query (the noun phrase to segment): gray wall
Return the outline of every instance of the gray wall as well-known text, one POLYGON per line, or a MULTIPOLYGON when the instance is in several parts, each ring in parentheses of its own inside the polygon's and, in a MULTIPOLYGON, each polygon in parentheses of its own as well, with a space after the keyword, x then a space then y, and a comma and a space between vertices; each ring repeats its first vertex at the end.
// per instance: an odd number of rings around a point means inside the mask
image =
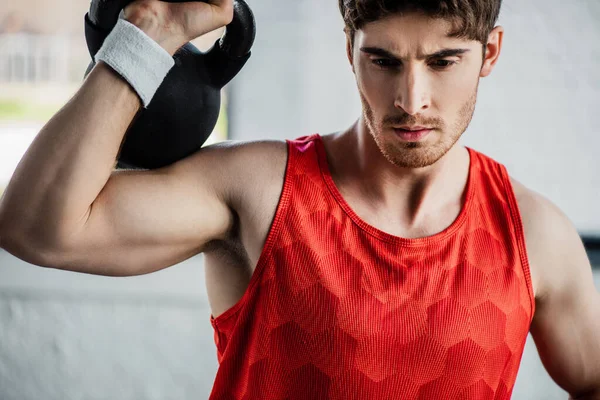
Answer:
MULTIPOLYGON (((143 399, 207 399, 217 367, 205 287, 201 256, 155 274, 129 278, 109 278, 45 269, 26 264, 0 251, 0 400, 143 399)), ((600 55, 600 3, 596 0, 569 2, 554 0, 506 0, 501 22, 507 31, 502 59, 493 75, 482 82, 477 112, 463 143, 490 155, 507 165, 517 179, 548 196, 566 212, 580 230, 600 233, 599 194, 598 160, 595 156, 600 140, 598 136, 600 75, 596 68, 600 55)), ((360 110, 352 75, 344 54, 344 38, 335 0, 306 0, 302 1, 250 0, 258 21, 258 35, 253 58, 232 85, 231 114, 234 139, 291 138, 315 132, 326 133, 342 129, 354 121, 360 110)), ((514 393, 514 399, 567 399, 567 395, 550 380, 539 360, 534 345, 529 338, 514 393)), ((596 286, 600 286, 600 276, 596 273, 596 286)))

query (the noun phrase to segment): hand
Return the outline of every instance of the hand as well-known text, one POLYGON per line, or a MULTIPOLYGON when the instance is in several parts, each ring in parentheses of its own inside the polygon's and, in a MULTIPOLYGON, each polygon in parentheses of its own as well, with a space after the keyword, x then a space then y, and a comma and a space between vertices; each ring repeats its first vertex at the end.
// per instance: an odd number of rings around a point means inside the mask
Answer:
POLYGON ((174 3, 156 0, 135 0, 123 9, 124 18, 129 22, 137 26, 172 55, 184 44, 200 36, 229 24, 233 17, 233 0, 215 0, 182 2, 174 3))

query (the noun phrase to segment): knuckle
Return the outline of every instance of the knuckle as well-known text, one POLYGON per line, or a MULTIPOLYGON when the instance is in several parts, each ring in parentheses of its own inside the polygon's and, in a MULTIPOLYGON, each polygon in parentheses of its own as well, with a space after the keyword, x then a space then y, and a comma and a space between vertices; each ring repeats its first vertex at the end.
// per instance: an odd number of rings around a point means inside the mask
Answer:
POLYGON ((160 15, 161 11, 159 2, 148 0, 137 0, 126 7, 125 11, 130 18, 141 19, 146 18, 158 19, 160 15))
POLYGON ((234 11, 233 1, 225 1, 221 7, 222 11, 222 21, 224 25, 230 24, 233 19, 234 11))

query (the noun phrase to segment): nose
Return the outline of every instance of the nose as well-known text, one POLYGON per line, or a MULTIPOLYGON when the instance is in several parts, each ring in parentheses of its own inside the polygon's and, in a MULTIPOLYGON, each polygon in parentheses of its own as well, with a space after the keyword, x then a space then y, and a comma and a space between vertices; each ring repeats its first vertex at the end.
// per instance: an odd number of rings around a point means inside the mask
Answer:
POLYGON ((399 78, 397 93, 394 104, 396 108, 400 108, 409 115, 415 115, 422 112, 430 107, 430 100, 429 89, 426 74, 422 71, 420 71, 418 66, 411 66, 407 64, 401 74, 399 78))

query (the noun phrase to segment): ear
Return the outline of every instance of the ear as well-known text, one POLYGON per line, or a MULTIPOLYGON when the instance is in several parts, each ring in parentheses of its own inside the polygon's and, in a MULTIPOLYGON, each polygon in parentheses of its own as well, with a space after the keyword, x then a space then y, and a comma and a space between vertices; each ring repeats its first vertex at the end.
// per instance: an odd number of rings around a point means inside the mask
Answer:
POLYGON ((496 26, 490 33, 486 47, 486 52, 482 67, 480 73, 480 77, 486 77, 491 74, 492 71, 498 60, 501 51, 504 29, 500 26, 496 26))
POLYGON ((353 52, 353 48, 351 35, 352 34, 347 31, 346 32, 346 47, 347 57, 352 69, 352 72, 355 73, 354 67, 353 52))

